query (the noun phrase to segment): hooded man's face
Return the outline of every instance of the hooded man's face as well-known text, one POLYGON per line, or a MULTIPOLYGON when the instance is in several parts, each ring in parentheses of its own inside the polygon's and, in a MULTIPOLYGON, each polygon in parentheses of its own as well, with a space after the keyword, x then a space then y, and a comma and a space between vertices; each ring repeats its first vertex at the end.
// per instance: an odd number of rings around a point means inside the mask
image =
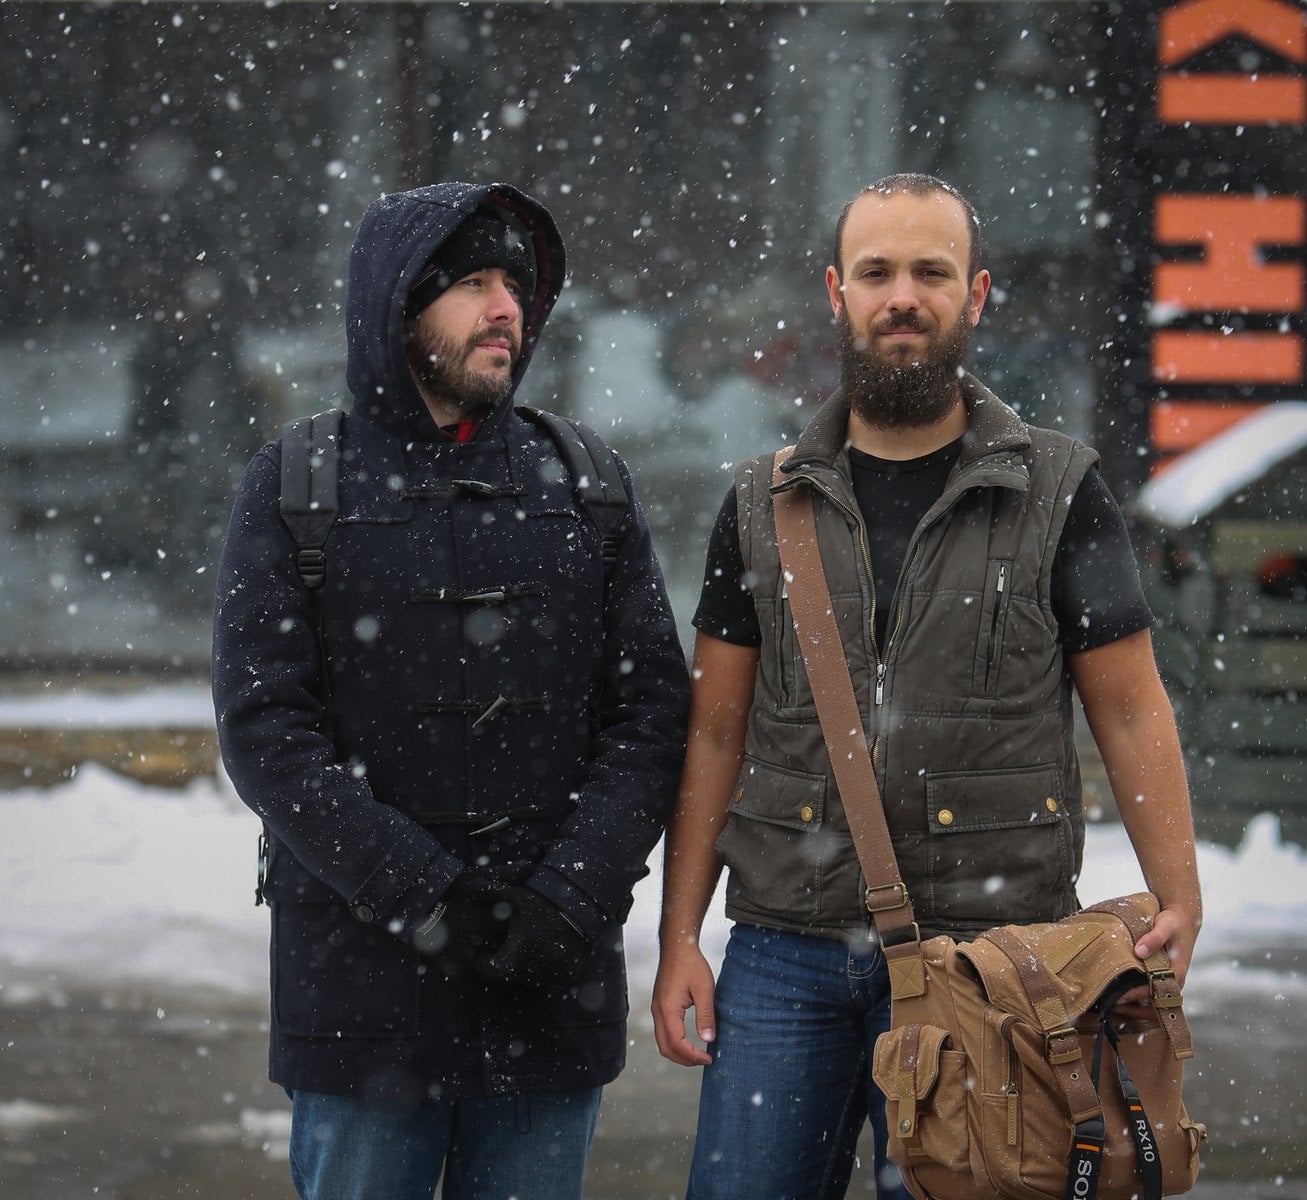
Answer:
POLYGON ((520 290, 514 278, 500 268, 488 268, 460 278, 410 321, 407 342, 409 364, 421 392, 438 423, 481 415, 496 406, 511 390, 513 368, 520 356, 523 323, 520 290))

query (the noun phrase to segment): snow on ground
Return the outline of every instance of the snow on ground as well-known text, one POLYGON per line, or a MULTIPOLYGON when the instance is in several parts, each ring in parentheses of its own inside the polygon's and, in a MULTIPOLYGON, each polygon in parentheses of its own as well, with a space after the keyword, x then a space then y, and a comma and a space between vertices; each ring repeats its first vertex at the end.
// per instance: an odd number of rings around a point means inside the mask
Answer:
POLYGON ((65 1124, 85 1118, 77 1109, 55 1107, 23 1100, 0 1102, 0 1129, 5 1130, 7 1135, 20 1137, 25 1133, 44 1125, 65 1124))
MULTIPOLYGON (((266 988, 267 911, 253 906, 258 823, 223 779, 197 782, 177 791, 151 788, 89 765, 64 787, 0 792, 0 1004, 21 1002, 38 976, 66 987, 118 980, 154 980, 176 986, 206 986, 257 998, 266 988)), ((1198 854, 1205 892, 1206 922, 1188 992, 1195 1001, 1233 989, 1307 992, 1307 979, 1275 968, 1277 951, 1302 946, 1307 936, 1307 855, 1301 847, 1281 844, 1274 816, 1255 817, 1236 851, 1203 843, 1198 854)), ((1094 826, 1088 831, 1085 874, 1079 891, 1085 904, 1143 887, 1124 833, 1118 826, 1094 826)), ((638 886, 627 933, 634 1010, 645 1007, 655 971, 660 861, 655 852, 650 876, 638 886)), ((710 962, 719 958, 728 928, 717 898, 704 937, 710 962)))
POLYGON ((124 729, 211 728, 213 724, 213 704, 208 688, 180 685, 119 692, 97 689, 82 689, 0 697, 0 728, 82 729, 103 728, 124 729))

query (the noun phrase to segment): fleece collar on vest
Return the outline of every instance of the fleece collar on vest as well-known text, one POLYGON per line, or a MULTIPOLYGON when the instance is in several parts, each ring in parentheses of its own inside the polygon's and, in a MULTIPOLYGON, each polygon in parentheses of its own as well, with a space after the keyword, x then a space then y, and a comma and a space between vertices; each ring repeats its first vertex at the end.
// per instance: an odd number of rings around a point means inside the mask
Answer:
MULTIPOLYGON (((1017 414, 969 373, 959 380, 968 421, 958 461, 950 477, 949 491, 964 477, 968 486, 984 484, 1025 490, 1030 480, 1024 458, 1031 444, 1029 429, 1017 414)), ((806 475, 817 477, 828 470, 849 479, 847 430, 850 408, 848 399, 838 390, 821 406, 797 441, 794 452, 780 469, 790 479, 778 486, 782 489, 806 475)))

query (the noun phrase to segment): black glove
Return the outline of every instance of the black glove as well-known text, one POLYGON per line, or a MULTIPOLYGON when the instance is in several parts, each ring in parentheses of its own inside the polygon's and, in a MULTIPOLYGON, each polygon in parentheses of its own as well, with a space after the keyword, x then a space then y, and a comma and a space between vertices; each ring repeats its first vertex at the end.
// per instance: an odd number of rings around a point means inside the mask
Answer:
POLYGON ((528 887, 510 885, 497 888, 498 896, 512 908, 507 923, 507 934, 496 950, 476 956, 475 971, 485 980, 512 985, 542 987, 574 982, 591 955, 590 942, 569 918, 543 895, 528 887))
POLYGON ((420 951, 464 960, 470 965, 477 956, 492 951, 502 943, 508 931, 512 907, 500 894, 503 884, 478 871, 465 871, 456 878, 442 897, 443 911, 436 921, 423 924, 414 940, 420 951))

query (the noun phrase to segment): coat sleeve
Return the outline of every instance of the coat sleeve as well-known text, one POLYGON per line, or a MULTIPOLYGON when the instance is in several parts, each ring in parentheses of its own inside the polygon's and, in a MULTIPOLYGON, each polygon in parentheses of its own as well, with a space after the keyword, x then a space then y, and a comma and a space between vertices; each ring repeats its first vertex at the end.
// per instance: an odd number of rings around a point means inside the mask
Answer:
POLYGON ((616 565, 606 594, 603 678, 593 756, 574 797, 576 806, 548 848, 529 883, 567 913, 584 932, 594 936, 608 923, 624 920, 630 906, 633 885, 647 873, 646 860, 661 835, 674 800, 684 755, 690 689, 686 661, 645 516, 636 498, 626 465, 614 454, 631 502, 616 565))
MULTIPOLYGON (((278 515, 280 454, 275 444, 260 451, 245 472, 236 497, 216 582, 212 680, 218 734, 224 765, 240 797, 301 865, 347 903, 357 920, 384 922, 395 935, 407 938, 429 913, 462 866, 428 832, 406 815, 374 798, 365 777, 337 759, 327 728, 313 600, 297 575, 295 543, 278 515)), ((330 537, 326 546, 330 572, 330 537)))

